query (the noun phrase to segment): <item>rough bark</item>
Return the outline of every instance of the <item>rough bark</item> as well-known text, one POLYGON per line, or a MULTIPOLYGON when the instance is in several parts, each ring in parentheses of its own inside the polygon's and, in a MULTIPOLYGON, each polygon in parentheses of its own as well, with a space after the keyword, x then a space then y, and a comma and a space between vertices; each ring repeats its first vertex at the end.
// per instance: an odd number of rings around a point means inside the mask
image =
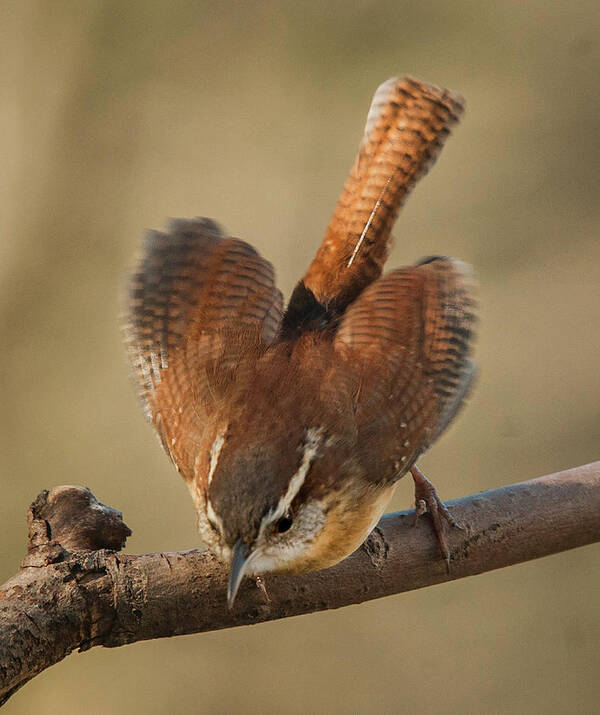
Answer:
POLYGON ((99 503, 90 491, 81 487, 61 487, 40 494, 29 509, 29 549, 18 573, 0 588, 0 704, 37 674, 78 648, 81 652, 97 645, 113 647, 141 640, 227 628, 344 606, 475 574, 595 542, 600 540, 600 462, 450 502, 453 515, 465 524, 468 529, 447 534, 452 555, 449 573, 439 555, 438 544, 425 518, 413 529, 414 511, 385 515, 362 548, 332 569, 301 576, 266 576, 266 591, 248 579, 242 585, 232 612, 226 605, 226 569, 207 551, 126 555, 117 553, 130 533, 119 512, 99 503))

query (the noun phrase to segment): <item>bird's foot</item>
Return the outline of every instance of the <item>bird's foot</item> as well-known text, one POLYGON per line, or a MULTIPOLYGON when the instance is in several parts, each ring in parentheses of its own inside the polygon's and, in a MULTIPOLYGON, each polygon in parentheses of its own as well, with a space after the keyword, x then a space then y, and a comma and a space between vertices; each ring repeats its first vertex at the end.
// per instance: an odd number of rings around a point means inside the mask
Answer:
POLYGON ((255 582, 258 589, 260 590, 264 597, 266 602, 270 603, 271 600, 267 590, 266 585, 264 579, 261 575, 255 575, 255 582))
POLYGON ((439 497, 434 486, 415 464, 410 470, 415 486, 415 516, 414 525, 416 526, 419 516, 425 513, 429 513, 431 517, 442 555, 446 562, 448 573, 450 568, 450 555, 443 529, 442 519, 453 527, 464 530, 464 526, 454 518, 449 510, 439 497))

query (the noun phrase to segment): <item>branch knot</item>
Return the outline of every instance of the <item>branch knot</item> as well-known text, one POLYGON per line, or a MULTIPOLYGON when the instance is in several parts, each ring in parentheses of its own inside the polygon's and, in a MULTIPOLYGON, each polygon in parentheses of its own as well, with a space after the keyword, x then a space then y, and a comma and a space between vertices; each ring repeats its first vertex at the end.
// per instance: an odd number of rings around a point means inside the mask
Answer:
POLYGON ((79 551, 95 551, 103 549, 118 551, 124 547, 127 538, 132 532, 123 521, 121 512, 100 502, 88 488, 77 486, 60 486, 50 490, 43 490, 31 505, 28 512, 29 535, 28 540, 28 552, 21 567, 35 566, 40 567, 63 560, 68 552, 79 551))

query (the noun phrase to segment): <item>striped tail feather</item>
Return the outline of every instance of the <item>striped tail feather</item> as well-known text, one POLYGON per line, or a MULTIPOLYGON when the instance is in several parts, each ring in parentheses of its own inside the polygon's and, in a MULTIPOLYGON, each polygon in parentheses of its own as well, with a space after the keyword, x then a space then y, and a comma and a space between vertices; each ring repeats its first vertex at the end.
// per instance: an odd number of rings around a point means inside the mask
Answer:
MULTIPOLYGON (((400 208, 415 183, 425 174, 436 158, 452 125, 457 121, 463 109, 463 100, 453 93, 411 78, 391 78, 381 85, 375 93, 367 118, 364 134, 357 157, 344 186, 320 247, 303 280, 303 288, 297 291, 299 298, 305 298, 305 291, 313 295, 315 300, 329 311, 340 314, 366 286, 380 276, 390 249, 391 230, 400 208)), ((290 312, 294 310, 293 299, 290 303, 290 312)))

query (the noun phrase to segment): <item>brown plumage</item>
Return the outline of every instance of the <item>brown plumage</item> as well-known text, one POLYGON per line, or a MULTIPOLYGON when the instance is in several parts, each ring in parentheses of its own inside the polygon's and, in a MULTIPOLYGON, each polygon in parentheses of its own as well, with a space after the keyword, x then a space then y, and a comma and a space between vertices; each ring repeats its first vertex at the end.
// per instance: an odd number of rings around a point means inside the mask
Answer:
POLYGON ((399 210, 409 192, 434 162, 452 126, 463 112, 463 100, 457 95, 411 78, 400 80, 391 77, 378 88, 373 98, 359 151, 339 198, 322 243, 303 280, 306 286, 322 304, 334 306, 342 311, 364 288, 381 274, 390 249, 391 230, 399 210))
POLYGON ((359 546, 381 514, 397 480, 412 467, 418 495, 434 511, 443 506, 412 465, 452 421, 471 385, 474 369, 469 357, 474 319, 473 289, 469 268, 458 261, 437 256, 379 278, 389 250, 391 228, 404 197, 434 159, 449 129, 463 108, 460 98, 412 79, 390 79, 376 91, 358 155, 317 255, 293 294, 285 314, 271 265, 241 240, 225 236, 215 223, 207 219, 172 222, 169 233, 150 232, 141 264, 131 280, 127 340, 145 408, 167 453, 187 482, 196 506, 201 534, 218 555, 232 563, 231 601, 244 573, 286 569, 298 571, 330 566, 359 546))

